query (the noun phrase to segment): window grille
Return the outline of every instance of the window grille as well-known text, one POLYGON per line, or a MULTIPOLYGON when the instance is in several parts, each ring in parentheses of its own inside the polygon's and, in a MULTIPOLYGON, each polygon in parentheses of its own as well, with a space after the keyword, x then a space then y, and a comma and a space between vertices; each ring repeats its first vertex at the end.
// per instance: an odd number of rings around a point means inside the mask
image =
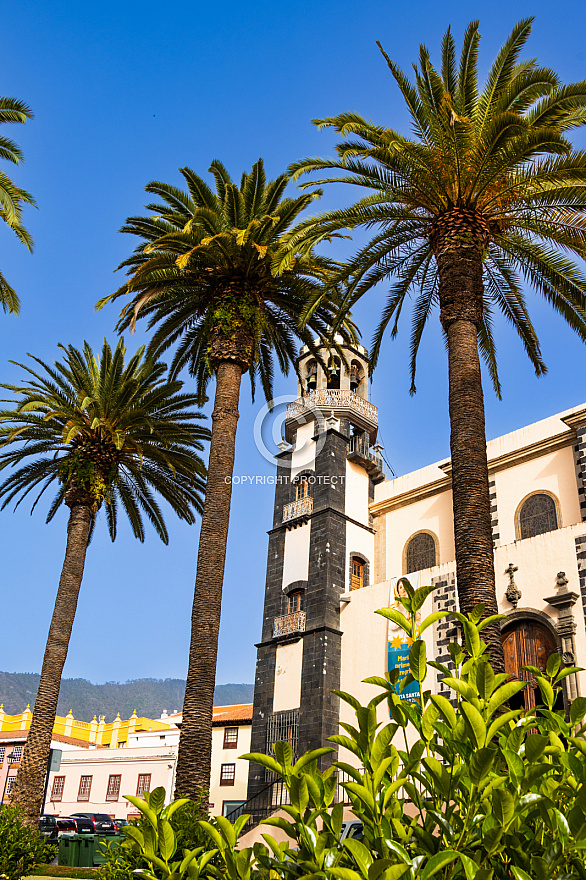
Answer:
POLYGON ((57 776, 54 777, 50 800, 56 802, 61 801, 63 793, 64 788, 65 776, 57 776))
POLYGON ((5 755, 6 749, 7 748, 3 746, 1 747, 0 748, 0 765, 3 763, 5 755))
POLYGON ((237 748, 238 740, 238 727, 227 727, 224 731, 224 736, 223 745, 224 749, 237 748))
POLYGON ((151 783, 151 774, 139 774, 138 779, 136 796, 141 796, 144 792, 149 792, 151 783))
POLYGON ((89 801, 92 781, 92 775, 81 775, 80 781, 77 800, 80 801, 89 801))
POLYGON ((221 765, 220 782, 220 786, 234 785, 235 781, 235 763, 230 763, 221 765))
POLYGON ((16 774, 9 776, 7 780, 6 793, 8 795, 10 795, 15 784, 17 777, 16 774))
POLYGON ((556 509, 554 500, 549 495, 543 494, 531 495, 524 503, 519 514, 519 527, 521 540, 554 530, 558 528, 556 509))
POLYGON ((13 748, 13 751, 9 757, 11 762, 15 763, 20 762, 22 755, 23 749, 23 745, 18 745, 13 748))
POLYGON ((118 801, 121 784, 121 774, 114 774, 109 776, 106 797, 106 801, 118 801))
POLYGON ((289 742, 293 751, 293 762, 297 759, 299 732, 299 709, 276 713, 268 717, 267 730, 266 750, 267 754, 274 755, 274 751, 273 746, 275 742, 284 741, 289 742))
POLYGON ((417 572, 426 569, 434 567, 436 564, 435 542, 432 536, 426 533, 420 533, 411 539, 407 547, 406 560, 406 574, 417 572))

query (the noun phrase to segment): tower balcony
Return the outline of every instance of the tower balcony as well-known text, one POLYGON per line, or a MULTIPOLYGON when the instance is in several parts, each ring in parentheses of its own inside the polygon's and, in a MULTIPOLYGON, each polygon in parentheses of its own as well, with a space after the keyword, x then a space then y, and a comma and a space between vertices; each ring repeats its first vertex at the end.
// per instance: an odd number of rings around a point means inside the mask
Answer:
POLYGON ((318 409, 327 417, 332 411, 337 418, 345 418, 367 431, 374 442, 378 425, 378 408, 368 400, 349 390, 320 388, 313 390, 289 404, 286 413, 286 427, 293 422, 299 421, 313 410, 318 409))
POLYGON ((300 519, 307 519, 311 514, 313 510, 313 497, 305 497, 284 505, 283 508, 283 523, 291 522, 300 519))
POLYGON ((273 624, 273 638, 284 636, 300 632, 304 632, 306 627, 306 613, 303 611, 297 611, 275 618, 273 624))
POLYGON ((382 456, 378 450, 382 447, 371 449, 367 435, 356 435, 349 438, 347 456, 348 459, 358 464, 366 470, 370 475, 376 484, 384 479, 384 466, 382 456))

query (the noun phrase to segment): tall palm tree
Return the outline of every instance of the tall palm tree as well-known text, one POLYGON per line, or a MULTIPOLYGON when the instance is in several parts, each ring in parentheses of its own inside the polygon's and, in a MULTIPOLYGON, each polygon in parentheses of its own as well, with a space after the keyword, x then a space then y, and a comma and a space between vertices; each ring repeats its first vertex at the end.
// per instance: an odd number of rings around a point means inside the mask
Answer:
MULTIPOLYGON (((377 231, 351 262, 347 292, 340 315, 382 280, 391 280, 390 293, 370 350, 374 367, 387 328, 394 337, 406 300, 413 296, 411 343, 412 392, 416 359, 424 327, 437 306, 448 349, 453 505, 458 593, 462 611, 484 602, 486 615, 497 613, 490 514, 483 397, 479 353, 484 357, 496 391, 500 392, 492 330, 493 309, 499 309, 518 333, 538 376, 546 371, 528 311, 522 281, 542 295, 586 341, 586 278, 576 259, 586 255, 586 154, 574 151, 566 133, 586 121, 586 82, 563 86, 555 73, 519 56, 530 33, 532 19, 521 20, 501 48, 480 91, 477 84, 478 22, 468 25, 458 63, 454 41, 449 28, 443 39, 439 73, 422 45, 413 81, 380 49, 408 107, 414 134, 411 138, 350 112, 315 122, 343 135, 333 159, 306 158, 290 168, 293 177, 312 171, 326 172, 327 178, 316 183, 345 182, 365 188, 369 193, 354 205, 304 221, 288 238, 295 250, 360 227, 377 231)), ((504 667, 498 623, 486 629, 494 662, 504 667)))
POLYGON ((58 487, 46 520, 50 522, 63 504, 69 509, 66 551, 44 657, 32 721, 12 798, 24 807, 28 821, 36 826, 42 803, 43 786, 62 675, 82 580, 87 548, 99 510, 103 507, 111 539, 116 538, 119 504, 123 508, 136 538, 144 542, 144 514, 165 544, 169 537, 156 494, 165 499, 181 519, 193 524, 196 512, 201 512, 206 470, 199 454, 210 432, 199 423, 203 415, 194 410, 195 397, 181 392, 182 383, 164 378, 167 365, 143 358, 142 348, 125 363, 125 348, 122 338, 113 352, 106 341, 98 358, 86 342, 82 352, 72 346, 64 347, 64 360, 51 366, 34 357, 37 367, 20 365, 27 375, 23 385, 1 385, 16 395, 13 407, 0 412, 0 468, 17 467, 0 486, 3 509, 15 498, 18 506, 30 493, 39 490, 32 509, 49 486, 58 487))
MULTIPOLYGON (((14 232, 19 239, 32 251, 33 240, 29 232, 22 224, 22 209, 24 204, 35 204, 33 197, 25 190, 17 186, 4 172, 0 170, 0 217, 14 232)), ((27 119, 31 119, 33 115, 29 107, 18 99, 0 96, 0 123, 24 123, 27 119)), ((19 297, 0 272, 0 305, 4 311, 17 314, 20 307, 19 297)), ((7 137, 0 135, 0 159, 5 159, 17 165, 24 161, 24 156, 15 142, 7 137)))
POLYGON ((222 164, 215 159, 210 169, 215 179, 216 193, 189 168, 180 169, 188 191, 155 181, 145 188, 163 201, 147 206, 151 216, 129 218, 123 230, 142 239, 131 258, 121 265, 129 266, 130 281, 97 305, 127 294, 133 298, 123 311, 117 329, 131 328, 139 317, 149 318, 149 328, 157 327, 147 350, 156 355, 178 342, 171 364, 172 377, 185 367, 196 378, 198 398, 203 403, 209 379, 216 379, 206 497, 202 517, 193 607, 190 653, 176 776, 176 792, 197 799, 210 786, 212 711, 221 605, 241 378, 248 371, 253 385, 257 375, 268 401, 272 398, 273 358, 285 374, 295 361, 298 338, 315 351, 314 335, 324 336, 333 315, 329 298, 324 298, 303 329, 298 331, 298 319, 309 297, 316 295, 335 268, 331 262, 313 255, 309 247, 302 257, 290 251, 279 272, 275 270, 282 235, 319 193, 284 198, 288 180, 284 174, 267 183, 261 159, 235 184, 222 164))

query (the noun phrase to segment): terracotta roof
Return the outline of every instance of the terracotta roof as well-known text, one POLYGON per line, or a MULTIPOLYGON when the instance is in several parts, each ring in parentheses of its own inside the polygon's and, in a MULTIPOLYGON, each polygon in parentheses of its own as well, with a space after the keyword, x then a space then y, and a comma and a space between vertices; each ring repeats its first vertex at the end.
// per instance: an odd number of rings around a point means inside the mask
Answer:
MULTIPOLYGON (((62 743, 78 746, 85 748, 89 748, 94 745, 85 740, 52 733, 52 740, 62 743)), ((7 741, 22 742, 26 741, 28 730, 18 730, 16 731, 0 731, 0 740, 7 741)))
POLYGON ((252 715, 253 703, 228 706, 215 706, 213 710, 213 725, 222 725, 231 722, 243 724, 252 722, 252 715))

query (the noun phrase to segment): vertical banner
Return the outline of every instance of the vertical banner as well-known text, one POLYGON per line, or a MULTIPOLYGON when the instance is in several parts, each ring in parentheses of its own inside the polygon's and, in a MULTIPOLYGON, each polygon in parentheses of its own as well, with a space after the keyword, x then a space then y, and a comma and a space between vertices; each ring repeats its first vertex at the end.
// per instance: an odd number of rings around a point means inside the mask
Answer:
MULTIPOLYGON (((413 682, 401 690, 401 684, 409 672, 409 652, 411 640, 404 631, 392 621, 388 620, 387 636, 388 642, 388 671, 399 669, 399 677, 396 687, 396 691, 401 701, 420 702, 420 691, 418 682, 413 682)), ((404 586, 399 582, 400 578, 391 579, 389 605, 407 617, 407 613, 400 599, 406 595, 404 586)), ((408 576, 409 581, 414 589, 420 588, 420 573, 414 573, 408 576)))

